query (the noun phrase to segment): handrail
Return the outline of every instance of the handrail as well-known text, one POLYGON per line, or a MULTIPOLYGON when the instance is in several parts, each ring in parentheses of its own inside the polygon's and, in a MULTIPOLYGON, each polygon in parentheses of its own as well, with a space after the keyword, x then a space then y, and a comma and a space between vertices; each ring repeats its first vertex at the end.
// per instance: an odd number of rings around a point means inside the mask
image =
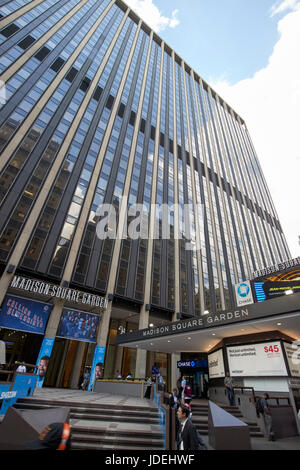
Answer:
POLYGON ((34 364, 35 365, 27 363, 18 361, 14 361, 16 362, 13 364, 20 365, 25 365, 27 367, 33 368, 37 368, 37 366, 38 365, 34 364))
MULTIPOLYGON (((279 401, 280 400, 287 400, 289 407, 290 405, 290 397, 288 396, 270 396, 270 394, 268 400, 276 400, 277 404, 277 406, 280 406, 279 401)), ((257 396, 257 400, 259 398, 263 398, 263 396, 257 396)), ((271 405, 269 406, 273 406, 275 405, 271 405)))
MULTIPOLYGON (((263 394, 262 396, 255 395, 255 389, 252 387, 235 386, 232 388, 237 389, 241 389, 242 391, 242 395, 244 392, 244 390, 251 390, 254 399, 254 403, 256 403, 257 399, 262 398, 263 398, 263 394)), ((278 406, 280 406, 279 404, 279 400, 287 400, 289 405, 290 405, 290 398, 287 396, 270 396, 269 394, 269 400, 276 400, 278 406)))
POLYGON ((242 395, 244 392, 244 390, 251 390, 252 392, 253 398, 255 403, 256 401, 255 389, 252 387, 236 386, 232 387, 235 389, 241 389, 242 391, 242 395))

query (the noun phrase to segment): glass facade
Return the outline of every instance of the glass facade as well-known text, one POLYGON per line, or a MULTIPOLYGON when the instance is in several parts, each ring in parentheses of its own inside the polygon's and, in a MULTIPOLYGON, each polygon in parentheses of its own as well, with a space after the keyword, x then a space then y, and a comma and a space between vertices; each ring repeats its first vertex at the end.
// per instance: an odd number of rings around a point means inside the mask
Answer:
POLYGON ((235 304, 233 284, 249 278, 254 271, 288 259, 290 255, 282 229, 245 123, 225 102, 122 2, 106 0, 46 0, 26 11, 22 8, 29 2, 11 1, 0 7, 0 79, 5 83, 6 99, 0 106, 0 262, 3 267, 14 257, 17 261, 17 269, 33 277, 45 276, 56 283, 68 278, 69 284, 101 294, 107 294, 108 285, 114 285, 114 295, 141 304, 147 301, 162 312, 179 312, 197 316, 209 312, 233 308, 235 304), (99 210, 102 204, 111 204, 115 210, 117 227, 120 221, 120 207, 125 197, 128 214, 124 229, 128 229, 134 219, 132 210, 140 203, 146 208, 145 227, 154 219, 158 233, 151 245, 147 237, 135 239, 125 235, 119 244, 110 234, 113 228, 108 225, 106 239, 99 238, 97 228, 102 219, 99 210), (169 237, 164 236, 162 206, 169 206, 169 237), (175 225, 174 205, 179 207, 179 224, 175 225), (150 268, 151 276, 145 277, 150 268))

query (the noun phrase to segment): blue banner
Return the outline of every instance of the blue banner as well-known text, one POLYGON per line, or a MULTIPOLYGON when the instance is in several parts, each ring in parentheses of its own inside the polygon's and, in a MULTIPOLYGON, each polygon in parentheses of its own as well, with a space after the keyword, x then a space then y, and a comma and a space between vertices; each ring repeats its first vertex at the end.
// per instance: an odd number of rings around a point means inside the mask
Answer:
POLYGON ((37 388, 42 388, 43 384, 47 370, 47 369, 51 355, 53 346, 55 340, 50 338, 44 338, 39 354, 37 362, 37 373, 38 377, 37 384, 37 388))
POLYGON ((92 314, 85 312, 78 311, 64 308, 59 325, 56 336, 59 337, 92 343, 96 343, 97 331, 100 319, 100 315, 92 314))
POLYGON ((39 334, 44 334, 47 322, 52 309, 52 305, 27 299, 13 296, 7 295, 3 302, 0 313, 0 327, 39 334))
POLYGON ((104 363, 105 351, 105 347, 101 347, 97 346, 95 349, 94 353, 93 362, 91 370, 89 386, 88 385, 88 389, 90 392, 93 388, 95 381, 100 379, 103 378, 104 363))

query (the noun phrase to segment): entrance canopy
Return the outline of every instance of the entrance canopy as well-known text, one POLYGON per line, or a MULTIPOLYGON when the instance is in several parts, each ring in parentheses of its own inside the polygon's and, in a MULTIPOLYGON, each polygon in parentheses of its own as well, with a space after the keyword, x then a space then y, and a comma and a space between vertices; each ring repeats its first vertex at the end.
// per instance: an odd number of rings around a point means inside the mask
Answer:
POLYGON ((278 330, 294 339, 300 339, 300 293, 247 306, 231 311, 227 311, 179 321, 162 326, 140 330, 127 334, 117 335, 116 344, 123 347, 144 349, 149 351, 169 353, 192 352, 208 352, 218 344, 223 338, 246 335, 278 330))

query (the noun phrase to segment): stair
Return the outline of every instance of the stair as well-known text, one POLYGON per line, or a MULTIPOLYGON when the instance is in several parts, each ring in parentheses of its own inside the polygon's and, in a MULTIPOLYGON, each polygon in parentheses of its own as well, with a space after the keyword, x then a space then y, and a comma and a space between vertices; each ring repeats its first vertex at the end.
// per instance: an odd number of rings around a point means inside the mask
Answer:
POLYGON ((163 450, 164 446, 161 429, 158 422, 158 411, 156 407, 119 405, 112 408, 112 405, 74 402, 70 403, 65 401, 30 398, 24 398, 17 401, 14 406, 17 409, 25 411, 32 410, 38 410, 62 406, 70 408, 70 422, 72 433, 72 450, 147 450, 151 451, 156 450, 163 450))
MULTIPOLYGON (((202 402, 197 400, 193 400, 191 404, 192 412, 192 421, 195 425, 201 435, 208 435, 208 402, 202 402)), ((231 414, 245 423, 249 426, 250 437, 263 438, 264 436, 256 422, 244 418, 239 408, 235 406, 231 406, 217 403, 219 404, 216 404, 226 411, 231 414)))

